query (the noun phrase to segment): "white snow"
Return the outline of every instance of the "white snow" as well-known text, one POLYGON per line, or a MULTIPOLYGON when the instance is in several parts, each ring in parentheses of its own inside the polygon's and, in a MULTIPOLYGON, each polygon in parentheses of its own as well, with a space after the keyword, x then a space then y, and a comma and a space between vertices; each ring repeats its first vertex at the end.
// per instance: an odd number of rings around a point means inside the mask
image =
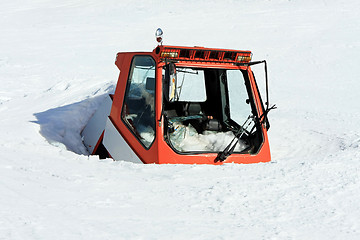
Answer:
MULTIPOLYGON (((235 136, 232 131, 225 132, 209 131, 205 131, 201 134, 197 133, 196 129, 190 124, 187 126, 180 123, 173 123, 174 130, 169 136, 171 143, 176 150, 180 152, 202 151, 213 152, 218 152, 222 151, 234 140, 235 136)), ((234 150, 236 152, 240 152, 249 146, 243 141, 239 140, 238 142, 234 141, 234 145, 236 143, 234 150)))
MULTIPOLYGON (((360 2, 355 0, 311 1, 307 0, 199 1, 98 1, 94 0, 60 1, 41 0, 25 1, 14 0, 0 2, 0 137, 0 239, 261 239, 360 239, 360 233, 360 177, 359 80, 358 61, 360 54, 360 2), (119 71, 114 63, 116 53, 122 51, 151 51, 156 45, 154 33, 159 26, 164 30, 164 44, 252 50, 254 60, 268 59, 271 102, 277 103, 278 109, 270 113, 271 126, 269 134, 273 162, 247 165, 226 164, 222 166, 194 165, 140 165, 124 161, 100 160, 94 156, 88 157, 78 135, 107 92, 114 90, 119 71)), ((263 90, 263 66, 253 66, 258 81, 263 90)))

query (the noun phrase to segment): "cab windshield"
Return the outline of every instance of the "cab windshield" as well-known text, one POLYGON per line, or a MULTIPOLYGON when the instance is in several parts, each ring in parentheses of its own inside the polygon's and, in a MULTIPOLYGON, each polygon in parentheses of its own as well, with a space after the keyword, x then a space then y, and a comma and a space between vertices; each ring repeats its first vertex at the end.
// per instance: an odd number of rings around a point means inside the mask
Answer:
MULTIPOLYGON (((167 121, 165 132, 165 138, 170 146, 178 153, 215 152, 221 151, 229 144, 244 123, 254 111, 253 97, 250 89, 248 73, 246 70, 234 69, 209 69, 177 67, 167 65, 164 69, 164 92, 166 96, 164 98, 164 114, 167 121)), ((248 153, 256 150, 259 140, 262 136, 258 130, 254 121, 251 121, 247 129, 247 133, 242 136, 235 148, 235 152, 240 153, 248 153)))

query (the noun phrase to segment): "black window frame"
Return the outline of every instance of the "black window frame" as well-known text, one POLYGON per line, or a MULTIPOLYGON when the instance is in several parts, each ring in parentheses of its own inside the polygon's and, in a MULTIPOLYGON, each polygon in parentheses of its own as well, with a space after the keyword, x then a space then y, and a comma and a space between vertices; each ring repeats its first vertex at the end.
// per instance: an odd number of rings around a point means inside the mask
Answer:
MULTIPOLYGON (((252 114, 258 119, 259 117, 259 113, 256 106, 254 92, 258 89, 253 89, 251 86, 249 71, 246 69, 240 69, 236 69, 242 73, 244 82, 245 88, 249 97, 250 102, 250 106, 252 114)), ((253 142, 256 149, 256 151, 250 154, 247 149, 239 152, 234 152, 234 154, 238 154, 242 155, 246 154, 257 155, 259 152, 264 142, 264 137, 263 132, 259 123, 259 121, 255 121, 254 125, 255 123, 256 132, 260 134, 260 136, 254 138, 259 138, 261 142, 253 142)), ((175 148, 170 140, 167 135, 169 133, 166 131, 164 131, 164 138, 167 143, 174 152, 180 155, 191 155, 198 154, 215 153, 219 152, 213 151, 180 151, 175 148)), ((228 84, 225 76, 224 88, 225 92, 223 97, 225 102, 226 107, 230 108, 229 103, 229 99, 228 84)), ((237 123, 231 119, 230 115, 229 115, 224 112, 224 122, 229 121, 233 121, 238 125, 242 123, 237 123)), ((235 70, 228 68, 207 68, 210 69, 214 69, 219 71, 224 70, 225 73, 227 69, 228 70, 235 70)), ((198 67, 198 69, 208 69, 204 68, 198 67)), ((218 76, 221 77, 221 72, 218 76)), ((168 126, 165 123, 164 126, 168 126)))

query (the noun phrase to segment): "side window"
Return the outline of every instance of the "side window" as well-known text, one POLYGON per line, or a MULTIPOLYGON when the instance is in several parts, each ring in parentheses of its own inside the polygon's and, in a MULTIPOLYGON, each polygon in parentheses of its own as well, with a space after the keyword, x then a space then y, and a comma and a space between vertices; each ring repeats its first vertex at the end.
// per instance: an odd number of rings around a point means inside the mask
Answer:
POLYGON ((230 112, 230 117, 240 125, 246 120, 248 116, 252 114, 250 104, 247 102, 249 98, 244 81, 244 76, 240 70, 227 70, 227 79, 229 92, 230 112))
POLYGON ((126 90, 124 104, 122 110, 122 118, 141 143, 148 149, 155 138, 155 62, 151 56, 136 56, 133 58, 126 90))

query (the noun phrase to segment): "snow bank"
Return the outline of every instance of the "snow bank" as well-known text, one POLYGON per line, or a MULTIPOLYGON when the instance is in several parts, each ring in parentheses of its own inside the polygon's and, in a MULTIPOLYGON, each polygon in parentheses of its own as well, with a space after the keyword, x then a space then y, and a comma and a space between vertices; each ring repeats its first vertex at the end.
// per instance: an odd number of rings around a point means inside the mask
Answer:
POLYGON ((87 99, 83 101, 60 107, 48 110, 44 112, 36 113, 34 115, 38 120, 33 122, 40 125, 40 134, 46 138, 50 143, 56 146, 60 144, 65 145, 67 150, 80 154, 88 155, 89 154, 81 139, 80 133, 86 125, 88 121, 102 102, 104 101, 106 94, 91 99, 87 99))
MULTIPOLYGON (((358 1, 288 1, 280 0, 230 1, 198 1, 190 3, 180 0, 160 4, 152 1, 59 1, 39 1, 2 1, 0 5, 2 37, 0 41, 0 153, 0 239, 240 239, 359 239, 360 233, 358 198, 360 191, 359 181, 360 135, 358 130, 360 89, 357 61, 360 53, 358 1), (117 82, 118 70, 114 64, 115 54, 119 51, 149 51, 155 47, 154 32, 159 27, 163 27, 165 44, 252 50, 254 60, 268 59, 271 101, 277 104, 278 110, 270 113, 271 127, 269 134, 273 161, 267 164, 211 166, 155 165, 138 165, 124 162, 100 161, 95 157, 86 157, 78 134, 104 94, 117 82)), ((259 83, 263 83, 262 68, 253 67, 259 83)))

